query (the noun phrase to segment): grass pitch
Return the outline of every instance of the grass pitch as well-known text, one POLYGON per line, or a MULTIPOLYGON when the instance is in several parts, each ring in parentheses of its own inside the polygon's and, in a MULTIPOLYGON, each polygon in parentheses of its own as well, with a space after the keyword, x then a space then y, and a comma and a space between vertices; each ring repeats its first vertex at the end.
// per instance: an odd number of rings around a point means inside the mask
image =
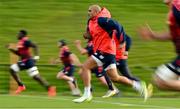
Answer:
POLYGON ((121 109, 119 108, 124 109, 180 109, 179 98, 152 98, 148 100, 148 101, 144 103, 142 98, 136 98, 122 97, 110 98, 104 99, 100 97, 94 97, 92 101, 91 102, 77 103, 72 102, 72 100, 76 97, 66 96, 59 96, 52 98, 47 97, 45 96, 25 95, 14 96, 6 95, 0 95, 0 109, 121 109))

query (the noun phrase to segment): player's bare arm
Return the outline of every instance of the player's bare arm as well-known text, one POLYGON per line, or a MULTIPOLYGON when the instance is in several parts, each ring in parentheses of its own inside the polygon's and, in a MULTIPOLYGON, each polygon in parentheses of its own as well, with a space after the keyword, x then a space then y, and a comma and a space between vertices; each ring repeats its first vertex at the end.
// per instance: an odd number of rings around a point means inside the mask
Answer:
POLYGON ((6 48, 11 52, 19 56, 19 54, 17 50, 13 48, 10 44, 6 45, 5 44, 5 48, 6 48))
POLYGON ((171 36, 169 32, 161 32, 163 33, 153 31, 149 25, 147 25, 144 27, 139 28, 138 32, 141 37, 146 40, 157 39, 155 40, 160 40, 164 41, 172 39, 171 38, 171 36))
POLYGON ((82 47, 81 42, 80 40, 76 40, 75 43, 75 44, 77 48, 80 52, 83 56, 84 55, 88 53, 88 51, 82 47))

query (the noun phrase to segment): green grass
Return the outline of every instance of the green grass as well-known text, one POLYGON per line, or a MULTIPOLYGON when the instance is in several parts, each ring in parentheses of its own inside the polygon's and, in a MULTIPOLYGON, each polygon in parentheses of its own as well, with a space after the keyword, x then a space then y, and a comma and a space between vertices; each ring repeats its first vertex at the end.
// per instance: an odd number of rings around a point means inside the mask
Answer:
POLYGON ((56 46, 56 42, 60 39, 66 39, 72 51, 80 57, 81 61, 85 61, 85 57, 81 56, 80 55, 77 50, 74 46, 73 41, 76 39, 83 39, 82 34, 85 30, 87 19, 87 10, 89 5, 94 4, 99 4, 108 8, 112 14, 112 17, 120 22, 124 26, 126 31, 133 39, 133 43, 132 48, 130 52, 129 61, 130 66, 155 66, 167 61, 173 57, 174 57, 173 49, 170 43, 163 43, 153 41, 151 42, 144 42, 140 39, 136 33, 137 27, 147 22, 151 25, 153 29, 157 30, 161 30, 163 29, 167 30, 165 22, 166 22, 166 14, 167 10, 164 4, 159 0, 134 0, 136 1, 128 0, 114 0, 108 1, 90 0, 37 0, 35 3, 34 0, 0 0, 0 17, 1 15, 0 24, 0 44, 1 42, 0 51, 0 63, 4 63, 8 64, 9 62, 8 52, 3 45, 12 42, 16 42, 16 33, 21 29, 27 29, 29 33, 30 38, 38 44, 40 48, 40 54, 41 58, 38 64, 48 64, 50 57, 56 57, 58 53, 58 50, 56 46), (162 49, 166 47, 166 50, 162 49))
MULTIPOLYGON (((132 38, 133 42, 132 47, 129 53, 129 57, 128 62, 131 70, 133 74, 146 81, 150 82, 155 67, 163 63, 167 63, 168 62, 175 57, 173 46, 170 42, 165 42, 151 41, 145 42, 140 39, 136 31, 138 27, 146 23, 146 22, 150 24, 154 30, 160 31, 163 30, 167 30, 166 19, 167 10, 166 6, 162 2, 162 0, 35 0, 0 0, 0 68, 0 93, 8 93, 9 87, 9 75, 8 71, 9 65, 9 51, 3 46, 9 43, 13 43, 17 42, 16 37, 17 32, 21 29, 27 29, 29 33, 30 39, 37 43, 40 49, 40 60, 38 63, 38 65, 41 75, 47 79, 51 83, 57 86, 58 92, 62 94, 69 95, 69 90, 66 84, 66 82, 56 79, 56 75, 62 66, 63 65, 49 65, 49 60, 53 57, 58 57, 58 50, 56 42, 60 39, 65 39, 68 43, 71 50, 79 57, 82 62, 84 62, 87 56, 81 56, 75 47, 73 43, 75 39, 79 39, 83 40, 83 45, 85 45, 82 35, 85 30, 86 26, 87 18, 87 10, 89 5, 94 4, 99 4, 106 7, 111 11, 112 17, 120 22, 124 27, 126 31, 132 38)), ((23 71, 20 75, 23 81, 27 87, 26 94, 32 93, 32 91, 42 93, 46 92, 43 88, 34 81, 23 71)), ((106 87, 102 86, 94 76, 92 83, 96 91, 95 95, 100 96, 106 91, 106 87)), ((129 87, 122 85, 118 85, 124 96, 133 96, 137 97, 133 90, 129 87)), ((172 92, 160 91, 155 88, 154 96, 180 96, 177 92, 172 92)), ((78 75, 76 74, 81 89, 83 89, 82 81, 80 80, 78 75)))
POLYGON ((180 99, 176 98, 153 98, 144 103, 142 98, 131 98, 125 97, 127 98, 122 97, 118 98, 110 98, 104 99, 100 97, 94 97, 92 101, 91 102, 79 103, 73 103, 72 100, 76 98, 74 97, 64 96, 60 96, 53 98, 49 98, 45 96, 31 95, 9 96, 11 95, 0 95, 0 109, 120 109, 118 108, 127 109, 179 109, 180 107, 179 101, 180 99))

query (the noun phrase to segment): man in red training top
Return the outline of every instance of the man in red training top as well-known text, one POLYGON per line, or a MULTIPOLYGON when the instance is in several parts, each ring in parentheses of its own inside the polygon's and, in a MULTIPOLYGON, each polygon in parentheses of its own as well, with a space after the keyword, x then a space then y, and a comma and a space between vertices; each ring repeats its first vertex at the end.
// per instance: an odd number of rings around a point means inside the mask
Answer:
POLYGON ((10 48, 12 47, 8 45, 7 48, 13 53, 20 57, 20 59, 16 64, 12 64, 10 67, 10 72, 13 78, 14 78, 18 85, 18 88, 15 93, 18 94, 26 89, 25 85, 22 82, 18 74, 19 71, 23 70, 27 70, 27 72, 32 78, 38 82, 48 90, 48 95, 51 96, 55 96, 56 94, 56 87, 52 86, 44 79, 40 76, 38 69, 35 65, 35 63, 39 58, 37 45, 35 44, 31 41, 29 39, 27 36, 27 31, 25 30, 20 30, 17 36, 18 41, 16 49, 10 48), (33 57, 32 57, 30 52, 30 48, 33 48, 35 56, 33 57))
POLYGON ((133 88, 142 94, 146 100, 148 96, 147 94, 147 90, 145 82, 141 82, 141 84, 138 83, 140 82, 133 81, 123 76, 120 76, 117 71, 116 64, 115 56, 116 54, 116 47, 115 42, 113 38, 114 34, 113 35, 114 31, 119 31, 119 28, 118 30, 117 25, 111 18, 110 12, 105 8, 102 8, 98 5, 91 5, 88 10, 88 14, 90 18, 88 22, 88 27, 87 31, 88 31, 92 39, 93 44, 93 48, 94 54, 89 57, 85 62, 82 67, 82 71, 81 76, 84 83, 85 89, 84 87, 84 92, 83 96, 77 99, 75 99, 72 101, 79 103, 86 101, 90 101, 92 99, 92 95, 90 90, 91 86, 91 76, 90 69, 92 69, 99 66, 103 66, 103 68, 107 73, 109 77, 110 77, 112 81, 120 83, 124 83, 128 85, 133 86, 133 88))

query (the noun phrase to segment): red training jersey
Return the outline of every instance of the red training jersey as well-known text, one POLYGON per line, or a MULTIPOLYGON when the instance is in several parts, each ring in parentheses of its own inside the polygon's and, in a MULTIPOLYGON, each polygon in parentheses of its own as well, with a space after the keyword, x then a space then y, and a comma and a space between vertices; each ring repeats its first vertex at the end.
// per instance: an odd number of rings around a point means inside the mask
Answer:
POLYGON ((67 65, 68 64, 72 64, 72 60, 70 59, 70 55, 71 53, 68 47, 66 46, 62 46, 60 49, 59 55, 60 59, 61 60, 63 64, 67 65))
POLYGON ((115 55, 116 53, 116 48, 114 39, 110 37, 108 33, 98 25, 98 18, 100 17, 104 17, 111 18, 111 14, 110 13, 106 8, 102 8, 102 9, 98 15, 90 19, 88 25, 89 31, 92 37, 93 47, 94 52, 100 51, 106 53, 115 55))
POLYGON ((19 40, 17 44, 17 48, 18 50, 17 51, 22 60, 24 61, 30 58, 31 58, 30 49, 30 47, 28 46, 26 46, 26 42, 28 41, 28 37, 23 37, 23 38, 19 40))

